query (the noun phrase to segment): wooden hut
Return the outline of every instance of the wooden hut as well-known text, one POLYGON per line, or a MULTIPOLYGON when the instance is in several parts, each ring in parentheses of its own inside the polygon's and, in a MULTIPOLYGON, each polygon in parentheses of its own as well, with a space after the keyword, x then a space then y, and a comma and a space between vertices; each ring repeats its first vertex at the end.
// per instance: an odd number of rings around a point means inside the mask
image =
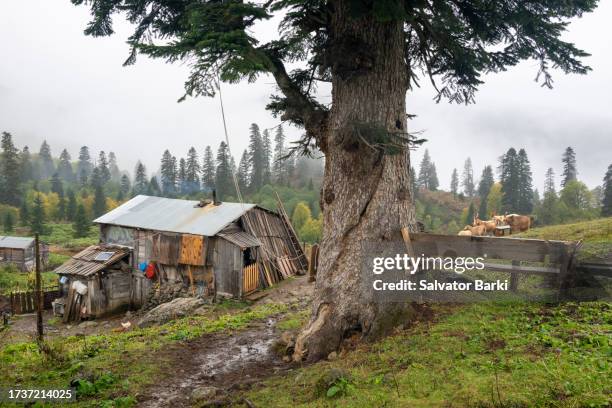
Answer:
POLYGON ((91 246, 77 254, 54 271, 59 275, 60 289, 63 298, 55 304, 54 309, 64 316, 64 322, 79 320, 83 317, 99 317, 126 310, 131 306, 132 275, 130 265, 131 250, 126 247, 100 244, 91 246))
MULTIPOLYGON (((33 271, 35 268, 35 239, 31 237, 22 237, 0 236, 0 265, 7 265, 11 264, 16 266, 20 271, 25 272, 33 271)), ((48 263, 48 245, 40 242, 41 268, 44 269, 48 263)))
MULTIPOLYGON (((193 295, 241 298, 263 288, 268 287, 291 275, 304 273, 307 269, 307 261, 296 235, 281 205, 278 212, 267 210, 254 204, 205 201, 192 201, 140 195, 93 221, 100 226, 100 245, 124 248, 128 251, 122 261, 128 264, 130 272, 130 299, 121 301, 134 307, 138 307, 144 304, 153 285, 158 288, 181 286, 193 295)), ((63 275, 68 275, 63 267, 55 271, 63 275)), ((97 288, 93 287, 94 295, 104 293, 97 288)), ((100 303, 94 301, 91 305, 92 311, 100 303)), ((105 293, 107 298, 113 294, 105 293)))

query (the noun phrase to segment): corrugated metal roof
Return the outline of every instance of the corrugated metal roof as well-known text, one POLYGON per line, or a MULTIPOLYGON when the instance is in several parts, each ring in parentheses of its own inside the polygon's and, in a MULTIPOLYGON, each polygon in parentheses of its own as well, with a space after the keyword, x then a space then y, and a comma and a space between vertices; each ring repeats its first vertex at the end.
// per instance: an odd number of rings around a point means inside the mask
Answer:
POLYGON ((246 232, 242 231, 235 232, 228 232, 230 233, 222 232, 218 233, 217 235, 229 241, 242 248, 255 247, 263 245, 260 240, 254 236, 246 232))
POLYGON ((35 239, 31 237, 20 237, 4 236, 0 236, 0 248, 23 249, 27 248, 34 243, 35 239))
POLYGON ((66 275, 91 276, 104 268, 117 262, 129 254, 130 249, 126 247, 115 246, 111 245, 94 245, 87 248, 75 255, 69 260, 54 270, 54 273, 66 275), (96 260, 97 256, 105 252, 113 253, 110 257, 104 261, 96 260))
POLYGON ((249 210, 253 208, 255 204, 246 204, 224 202, 217 206, 210 204, 203 207, 198 207, 199 201, 194 201, 139 195, 106 214, 94 220, 95 223, 108 224, 159 231, 185 233, 207 236, 214 236, 227 225, 236 220, 249 210))

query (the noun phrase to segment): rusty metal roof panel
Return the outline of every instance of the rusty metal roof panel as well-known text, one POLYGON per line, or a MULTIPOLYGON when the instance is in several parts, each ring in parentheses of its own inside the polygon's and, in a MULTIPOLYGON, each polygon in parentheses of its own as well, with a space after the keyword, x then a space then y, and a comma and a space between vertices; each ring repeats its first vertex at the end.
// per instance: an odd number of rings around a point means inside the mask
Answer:
POLYGON ((199 208, 197 201, 174 199, 139 195, 95 220, 94 223, 107 224, 158 231, 194 234, 194 235, 213 236, 255 206, 255 204, 223 202, 219 205, 209 204, 199 208))
POLYGON ((35 239, 31 237, 24 237, 4 236, 0 236, 0 248, 21 249, 25 249, 29 247, 34 244, 35 239))
POLYGON ((54 270, 55 273, 65 275, 75 275, 87 277, 93 275, 106 267, 114 264, 119 261, 130 253, 130 249, 126 247, 107 245, 94 245, 87 248, 75 255, 69 260, 54 270))

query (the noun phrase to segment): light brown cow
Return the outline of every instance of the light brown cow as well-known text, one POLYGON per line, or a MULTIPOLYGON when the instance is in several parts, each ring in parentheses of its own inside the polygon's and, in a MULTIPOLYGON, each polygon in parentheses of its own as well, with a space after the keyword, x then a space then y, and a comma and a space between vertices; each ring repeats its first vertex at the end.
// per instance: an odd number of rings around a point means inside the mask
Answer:
POLYGON ((475 226, 478 226, 483 225, 485 228, 485 233, 493 235, 498 224, 493 220, 489 220, 487 221, 476 218, 475 221, 475 226))
POLYGON ((458 236, 471 236, 472 234, 470 228, 471 228, 470 226, 466 226, 463 230, 459 231, 458 236))
POLYGON ((530 216, 515 214, 509 214, 504 217, 506 224, 510 226, 512 232, 522 232, 527 231, 531 227, 532 219, 530 216))
POLYGON ((486 231, 484 225, 472 226, 467 225, 469 226, 465 226, 463 230, 458 233, 458 235, 463 236, 481 236, 485 235, 486 231))

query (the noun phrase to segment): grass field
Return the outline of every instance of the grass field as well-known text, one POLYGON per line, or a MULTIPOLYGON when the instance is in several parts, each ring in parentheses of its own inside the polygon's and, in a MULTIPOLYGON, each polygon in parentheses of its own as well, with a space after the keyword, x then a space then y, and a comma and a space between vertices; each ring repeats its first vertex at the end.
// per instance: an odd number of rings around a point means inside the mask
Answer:
POLYGON ((556 307, 534 304, 477 304, 455 308, 435 322, 421 322, 412 327, 373 345, 364 345, 335 361, 318 363, 281 378, 272 379, 245 396, 257 407, 531 407, 605 407, 612 403, 610 392, 612 385, 610 332, 612 328, 612 313, 609 303, 584 304, 567 304, 556 307))
POLYGON ((568 224, 549 226, 534 229, 517 235, 521 237, 545 239, 550 240, 583 241, 583 245, 577 257, 582 260, 608 260, 612 261, 612 217, 608 217, 589 221, 568 224))
POLYGON ((72 385, 76 387, 78 402, 70 406, 83 407, 129 407, 135 404, 138 392, 161 376, 162 363, 159 352, 164 347, 207 334, 242 330, 251 322, 285 311, 288 306, 279 304, 268 304, 248 308, 245 303, 231 302, 215 306, 207 316, 195 316, 183 318, 158 326, 121 333, 109 332, 105 334, 86 336, 74 336, 50 340, 47 344, 48 353, 41 353, 35 342, 22 342, 7 345, 0 349, 0 364, 3 368, 3 374, 0 378, 0 386, 13 386, 47 388, 68 388, 72 385))

